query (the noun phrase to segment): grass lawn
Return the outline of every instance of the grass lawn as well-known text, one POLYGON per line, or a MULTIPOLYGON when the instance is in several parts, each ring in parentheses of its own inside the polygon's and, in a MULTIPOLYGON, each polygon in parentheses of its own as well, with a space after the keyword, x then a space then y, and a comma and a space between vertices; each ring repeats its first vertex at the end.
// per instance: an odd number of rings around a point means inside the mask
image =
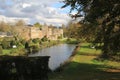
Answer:
POLYGON ((78 49, 78 54, 85 55, 100 55, 101 54, 101 50, 99 49, 97 50, 93 48, 90 48, 90 45, 92 44, 88 43, 81 43, 81 46, 79 50, 78 49))
POLYGON ((5 55, 12 56, 25 55, 25 53, 23 49, 24 48, 18 49, 19 48, 14 49, 10 48, 12 49, 3 49, 3 53, 1 54, 0 55, 1 56, 5 55))
POLYGON ((93 52, 97 52, 95 50, 90 48, 86 45, 88 45, 88 42, 87 44, 83 43, 85 44, 81 44, 80 50, 78 50, 77 54, 74 56, 70 62, 61 68, 61 71, 57 71, 49 73, 49 80, 120 80, 120 63, 118 62, 111 61, 107 61, 101 62, 94 59, 98 56, 94 56, 93 54, 100 54, 100 50, 96 53, 93 52), (81 55, 81 52, 86 54, 92 54, 88 56, 89 55, 81 55))
POLYGON ((12 50, 8 49, 3 49, 3 55, 7 55, 11 53, 9 52, 12 50))

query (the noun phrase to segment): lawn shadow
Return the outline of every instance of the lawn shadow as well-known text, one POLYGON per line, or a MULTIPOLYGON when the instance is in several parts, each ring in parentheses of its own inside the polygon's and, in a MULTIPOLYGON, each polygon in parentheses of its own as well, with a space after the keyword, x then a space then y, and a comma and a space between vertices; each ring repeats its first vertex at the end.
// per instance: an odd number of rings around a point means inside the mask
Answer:
POLYGON ((103 71, 107 68, 110 68, 103 65, 90 64, 84 63, 71 62, 70 64, 71 66, 69 70, 71 71, 69 72, 68 70, 68 73, 72 73, 72 75, 76 74, 77 76, 79 73, 79 78, 82 80, 120 80, 120 72, 111 72, 103 71))
POLYGON ((107 67, 103 65, 92 64, 82 63, 74 62, 70 62, 69 64, 63 67, 62 71, 58 72, 55 72, 53 78, 49 79, 52 80, 120 80, 120 72, 110 72, 112 71, 109 72, 105 70, 111 67, 107 67))

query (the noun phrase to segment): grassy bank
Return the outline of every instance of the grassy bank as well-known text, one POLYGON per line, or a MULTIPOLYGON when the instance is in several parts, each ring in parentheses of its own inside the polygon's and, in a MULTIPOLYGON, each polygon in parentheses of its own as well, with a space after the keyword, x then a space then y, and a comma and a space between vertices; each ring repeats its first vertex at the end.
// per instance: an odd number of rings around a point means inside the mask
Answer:
POLYGON ((8 42, 8 38, 5 38, 4 43, 7 43, 3 45, 1 44, 4 42, 1 42, 0 49, 0 56, 5 55, 17 56, 22 55, 22 56, 32 54, 30 53, 35 53, 39 51, 41 49, 55 45, 62 43, 75 44, 77 43, 77 40, 75 39, 71 39, 73 38, 69 39, 65 38, 57 40, 47 40, 46 38, 40 39, 39 38, 33 39, 27 41, 23 40, 17 40, 19 41, 13 40, 9 40, 8 42), (13 45, 17 46, 15 47, 17 48, 13 48, 13 45))
POLYGON ((64 38, 58 41, 62 42, 61 43, 74 44, 78 44, 79 42, 80 41, 73 38, 64 38))
MULTIPOLYGON (((28 50, 24 48, 26 47, 22 45, 23 46, 20 46, 16 48, 2 49, 2 54, 0 54, 0 56, 6 55, 17 56, 21 55, 24 56, 30 54, 29 52, 28 54, 28 50)), ((30 53, 35 53, 39 51, 41 49, 55 45, 62 43, 58 41, 46 41, 39 43, 35 43, 31 42, 29 46, 30 46, 30 49, 31 47, 33 51, 34 51, 36 52, 32 52, 30 53)))
POLYGON ((23 48, 19 48, 11 49, 13 48, 9 49, 3 49, 3 54, 0 55, 1 56, 5 55, 14 56, 22 56, 26 55, 26 50, 23 48))
POLYGON ((100 49, 96 50, 97 49, 93 48, 90 47, 91 43, 81 43, 80 46, 81 46, 79 50, 78 51, 77 50, 78 54, 85 55, 97 55, 97 56, 101 54, 101 50, 100 49))
POLYGON ((77 51, 75 56, 74 56, 70 62, 63 67, 62 67, 60 71, 53 72, 49 74, 49 80, 120 80, 120 64, 119 62, 107 61, 103 61, 103 62, 95 60, 95 59, 97 56, 93 54, 95 54, 99 55, 101 52, 100 50, 96 51, 96 50, 89 47, 89 43, 82 43, 80 49, 77 50, 79 51, 77 51))

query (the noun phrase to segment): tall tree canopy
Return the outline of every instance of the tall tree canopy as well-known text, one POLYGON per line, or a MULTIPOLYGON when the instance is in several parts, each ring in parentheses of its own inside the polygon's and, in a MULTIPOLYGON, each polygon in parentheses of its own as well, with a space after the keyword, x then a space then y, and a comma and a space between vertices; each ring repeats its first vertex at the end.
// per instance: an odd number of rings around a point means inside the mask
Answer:
POLYGON ((64 29, 64 33, 65 37, 72 38, 79 38, 78 33, 79 25, 76 24, 78 23, 73 23, 71 20, 66 27, 64 29))
POLYGON ((10 28, 10 25, 9 24, 2 21, 1 23, 0 21, 0 31, 5 32, 9 32, 10 28))
POLYGON ((15 25, 20 27, 21 26, 25 26, 26 22, 25 24, 24 20, 18 20, 15 25))
POLYGON ((120 0, 64 0, 65 5, 61 7, 64 8, 68 6, 70 6, 71 7, 70 12, 74 10, 75 11, 76 9, 77 13, 74 15, 71 16, 77 18, 77 17, 81 17, 81 16, 85 18, 81 21, 83 24, 92 25, 92 27, 98 27, 99 29, 97 33, 96 37, 94 41, 96 43, 101 43, 103 44, 102 47, 103 54, 102 55, 103 58, 113 58, 113 56, 117 56, 120 60, 120 0))
POLYGON ((36 27, 40 28, 40 31, 42 29, 42 25, 39 23, 37 22, 33 25, 36 27))

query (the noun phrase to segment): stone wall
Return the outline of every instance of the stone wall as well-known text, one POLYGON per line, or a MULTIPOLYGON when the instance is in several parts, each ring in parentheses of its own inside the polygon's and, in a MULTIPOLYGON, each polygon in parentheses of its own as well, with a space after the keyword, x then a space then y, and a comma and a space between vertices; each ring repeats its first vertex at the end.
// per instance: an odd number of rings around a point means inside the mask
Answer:
POLYGON ((31 26, 33 27, 29 26, 25 26, 23 27, 18 30, 17 30, 19 34, 22 38, 27 40, 36 38, 40 38, 40 39, 44 37, 45 35, 48 39, 53 40, 57 40, 59 36, 63 36, 63 29, 62 28, 58 28, 54 27, 43 26, 42 29, 41 29, 37 27, 31 26))
POLYGON ((41 30, 38 28, 34 27, 30 27, 30 33, 29 31, 30 35, 30 39, 39 38, 41 39, 44 35, 43 34, 42 30, 41 30))
POLYGON ((30 32, 30 28, 27 26, 23 27, 25 28, 21 28, 21 32, 20 30, 21 36, 22 38, 27 40, 31 39, 30 34, 31 36, 30 32))
MULTIPOLYGON (((19 35, 19 37, 20 37, 27 40, 36 38, 40 38, 40 39, 44 37, 45 36, 50 40, 57 40, 59 36, 63 36, 63 29, 61 28, 53 27, 43 26, 42 29, 38 28, 39 27, 29 26, 20 26, 20 28, 17 28, 16 26, 15 30, 17 31, 17 34, 14 35, 19 35)), ((1 36, 5 36, 7 35, 3 35, 1 36)))
POLYGON ((11 56, 4 56, 0 57, 0 80, 48 80, 48 75, 47 77, 48 70, 48 66, 49 56, 39 57, 29 57, 15 56, 17 57, 13 56, 15 57, 11 56))
POLYGON ((63 36, 63 29, 55 27, 50 27, 48 33, 48 38, 51 40, 57 40, 59 36, 63 36))
MULTIPOLYGON (((28 36, 29 38, 28 39, 40 38, 40 39, 44 37, 45 35, 48 39, 53 40, 57 40, 59 36, 61 36, 62 35, 63 37, 63 29, 54 27, 43 26, 42 29, 40 29, 36 27, 29 27, 28 30, 29 28, 28 36), (29 34, 30 34, 30 35, 29 36, 29 34)), ((26 38, 27 38, 27 37, 26 36, 26 38)))

